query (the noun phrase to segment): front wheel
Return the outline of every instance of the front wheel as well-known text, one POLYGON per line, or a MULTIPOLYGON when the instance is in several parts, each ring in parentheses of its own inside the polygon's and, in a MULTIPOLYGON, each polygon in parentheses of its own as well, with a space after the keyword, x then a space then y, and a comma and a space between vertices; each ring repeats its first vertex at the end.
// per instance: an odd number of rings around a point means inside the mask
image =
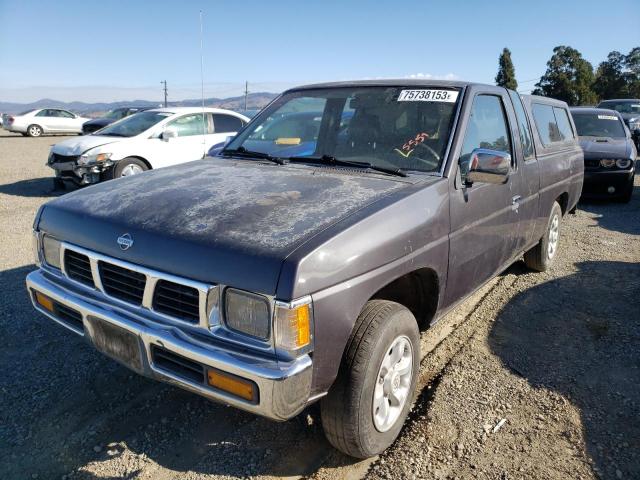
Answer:
POLYGON ((118 161, 116 165, 113 170, 113 178, 116 179, 122 177, 129 176, 141 173, 149 169, 143 161, 138 158, 131 157, 127 157, 122 160, 118 161))
POLYGON ((412 404, 420 358, 420 338, 416 320, 409 310, 397 303, 384 300, 372 300, 366 304, 358 318, 344 354, 337 378, 329 393, 321 402, 321 414, 323 427, 328 440, 334 447, 348 455, 358 458, 367 458, 381 453, 394 442, 400 432, 412 404))
POLYGON ((558 202, 554 202, 551 211, 544 236, 540 240, 538 244, 530 250, 524 253, 524 258, 525 264, 531 269, 542 272, 547 270, 551 265, 556 256, 559 243, 560 227, 562 216, 562 211, 558 202))

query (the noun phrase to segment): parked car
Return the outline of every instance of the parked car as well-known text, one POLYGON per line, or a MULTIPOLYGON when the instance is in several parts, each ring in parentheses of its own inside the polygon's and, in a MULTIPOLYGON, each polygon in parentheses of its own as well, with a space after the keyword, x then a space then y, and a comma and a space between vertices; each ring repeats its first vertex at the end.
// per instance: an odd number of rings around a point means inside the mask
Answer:
POLYGON ((562 218, 577 205, 583 181, 583 157, 566 103, 541 97, 524 97, 501 87, 461 82, 404 79, 321 84, 295 88, 283 93, 234 137, 218 157, 151 172, 53 199, 41 208, 34 221, 37 270, 27 276, 27 288, 36 309, 138 373, 176 385, 198 394, 275 420, 287 420, 320 399, 323 426, 331 444, 355 458, 380 454, 398 435, 412 403, 421 356, 419 331, 435 324, 450 309, 522 256, 531 269, 546 270, 558 255, 562 218), (307 141, 300 129, 316 129, 315 113, 290 123, 261 146, 251 142, 271 118, 289 112, 322 112, 319 130, 313 137, 313 152, 284 157, 291 147, 307 141))
POLYGON ((82 117, 67 110, 49 108, 51 109, 37 109, 26 111, 16 115, 3 114, 3 127, 7 130, 13 132, 20 133, 25 136, 38 137, 44 134, 77 134, 82 133, 82 124, 90 119, 82 117))
POLYGON ((84 123, 82 127, 82 131, 85 135, 96 131, 118 120, 139 112, 151 109, 151 107, 124 107, 120 108, 117 108, 108 112, 102 117, 90 120, 84 123))
POLYGON ((637 149, 640 149, 640 99, 611 99, 602 101, 598 104, 598 108, 610 109, 615 110, 620 113, 632 135, 636 144, 637 149))
POLYGON ((228 110, 208 108, 173 107, 147 110, 117 121, 93 134, 74 139, 68 139, 53 146, 47 163, 55 172, 54 185, 63 188, 65 180, 81 185, 93 184, 101 181, 140 173, 147 170, 170 166, 202 158, 211 146, 224 140, 228 135, 233 135, 248 122, 248 118, 228 110))
POLYGON ((579 137, 580 144, 584 152, 585 171, 584 176, 584 185, 582 195, 585 197, 614 198, 626 203, 631 200, 634 187, 635 163, 637 151, 630 133, 621 115, 615 110, 596 108, 574 107, 571 112, 579 137))

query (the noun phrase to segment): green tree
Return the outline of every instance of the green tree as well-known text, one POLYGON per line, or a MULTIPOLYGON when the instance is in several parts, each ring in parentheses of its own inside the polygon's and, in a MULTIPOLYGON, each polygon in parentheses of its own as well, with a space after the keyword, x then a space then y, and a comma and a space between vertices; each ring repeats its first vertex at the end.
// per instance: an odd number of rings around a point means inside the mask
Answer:
POLYGON ((597 97, 592 88, 594 80, 593 66, 575 49, 568 46, 559 46, 554 48, 552 57, 547 63, 547 70, 536 85, 533 94, 547 96, 565 101, 570 105, 586 105, 595 104, 597 97))
POLYGON ((633 98, 640 98, 640 47, 634 47, 625 58, 625 65, 627 73, 628 88, 628 95, 633 98))
POLYGON ((600 99, 615 98, 623 98, 629 96, 629 85, 630 75, 625 71, 626 67, 626 56, 617 51, 613 51, 608 54, 607 59, 599 65, 596 71, 593 89, 600 99))
POLYGON ((516 80, 514 67, 511 58, 511 53, 508 48, 504 48, 499 58, 499 68, 495 79, 496 85, 511 89, 516 90, 518 85, 516 80))

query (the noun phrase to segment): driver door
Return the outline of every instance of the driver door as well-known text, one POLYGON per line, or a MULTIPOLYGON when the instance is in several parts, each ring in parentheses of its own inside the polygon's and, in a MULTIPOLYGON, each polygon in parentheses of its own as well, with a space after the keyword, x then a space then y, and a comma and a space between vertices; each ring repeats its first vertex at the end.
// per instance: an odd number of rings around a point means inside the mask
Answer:
POLYGON ((478 147, 501 151, 510 154, 513 162, 514 150, 506 107, 509 98, 493 91, 486 93, 480 92, 475 96, 467 126, 458 164, 459 176, 454 184, 450 186, 450 214, 451 224, 449 269, 445 302, 448 306, 473 291, 498 272, 514 256, 518 217, 514 202, 520 188, 520 174, 513 163, 506 184, 494 184, 477 182, 470 186, 464 186, 465 174, 471 152, 478 147))

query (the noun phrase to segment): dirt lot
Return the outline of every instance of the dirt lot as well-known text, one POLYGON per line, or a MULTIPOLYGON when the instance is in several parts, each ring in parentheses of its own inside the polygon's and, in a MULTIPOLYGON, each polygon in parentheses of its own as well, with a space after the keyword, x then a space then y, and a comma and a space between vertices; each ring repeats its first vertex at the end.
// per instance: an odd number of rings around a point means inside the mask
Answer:
POLYGON ((550 272, 538 275, 527 271, 519 262, 423 336, 423 350, 430 350, 421 367, 423 389, 398 442, 381 457, 360 463, 334 452, 323 438, 317 407, 313 406, 288 423, 277 424, 200 398, 186 392, 136 376, 114 362, 107 360, 78 338, 33 312, 24 288, 24 276, 33 268, 30 241, 31 224, 38 206, 52 197, 50 171, 44 164, 50 145, 64 137, 23 138, 0 131, 0 272, 0 337, 3 342, 0 352, 0 479, 103 479, 122 478, 195 479, 228 477, 347 478, 534 478, 539 479, 640 478, 640 194, 640 176, 637 180, 632 204, 584 203, 576 215, 567 217, 562 229, 560 258, 550 272))

